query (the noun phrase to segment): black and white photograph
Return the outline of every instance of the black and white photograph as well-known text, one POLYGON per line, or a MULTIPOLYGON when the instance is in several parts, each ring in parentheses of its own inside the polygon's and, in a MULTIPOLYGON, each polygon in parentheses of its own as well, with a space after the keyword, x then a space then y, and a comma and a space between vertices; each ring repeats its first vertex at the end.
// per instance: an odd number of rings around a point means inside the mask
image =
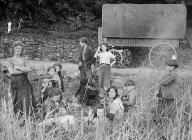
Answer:
POLYGON ((0 0, 0 140, 192 140, 192 0, 0 0))

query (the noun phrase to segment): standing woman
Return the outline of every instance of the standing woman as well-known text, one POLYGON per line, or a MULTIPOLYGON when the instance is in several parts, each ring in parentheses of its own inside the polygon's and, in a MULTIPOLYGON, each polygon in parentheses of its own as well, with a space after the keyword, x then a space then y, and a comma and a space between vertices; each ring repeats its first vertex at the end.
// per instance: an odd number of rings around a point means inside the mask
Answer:
POLYGON ((178 80, 178 76, 176 72, 178 66, 176 58, 174 58, 170 60, 167 60, 166 65, 166 71, 167 71, 163 78, 159 81, 159 94, 157 94, 158 100, 157 112, 158 118, 163 116, 164 117, 168 118, 175 119, 173 114, 177 113, 176 112, 176 110, 175 101, 179 98, 177 90, 178 90, 178 83, 177 85, 178 80))
POLYGON ((105 87, 105 91, 106 90, 110 88, 110 80, 111 70, 111 66, 116 63, 116 59, 114 55, 110 52, 108 50, 108 44, 106 43, 102 43, 98 48, 94 56, 95 58, 99 57, 100 64, 99 71, 99 83, 100 89, 104 89, 105 87), (115 60, 111 63, 111 59, 115 60))
POLYGON ((62 67, 61 63, 56 63, 55 65, 54 63, 54 67, 56 71, 56 72, 58 75, 60 80, 61 86, 61 88, 62 92, 66 92, 65 91, 64 85, 63 76, 61 72, 62 67))
POLYGON ((25 59, 23 56, 24 49, 24 45, 22 42, 18 41, 17 41, 15 42, 14 42, 12 47, 13 51, 12 50, 13 55, 12 57, 8 59, 7 67, 9 72, 11 76, 10 88, 10 92, 12 97, 13 107, 15 113, 18 113, 19 111, 24 112, 29 115, 29 113, 32 113, 36 107, 33 92, 32 86, 29 81, 27 76, 28 72, 32 71, 31 67, 27 64, 25 59))

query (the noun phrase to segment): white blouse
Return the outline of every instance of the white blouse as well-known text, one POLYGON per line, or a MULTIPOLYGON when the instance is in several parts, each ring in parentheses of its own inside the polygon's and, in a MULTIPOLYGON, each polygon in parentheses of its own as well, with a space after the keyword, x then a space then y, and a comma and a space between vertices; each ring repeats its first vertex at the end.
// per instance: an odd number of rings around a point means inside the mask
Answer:
POLYGON ((115 60, 115 55, 114 55, 110 52, 102 52, 98 54, 98 56, 100 59, 100 64, 105 63, 106 64, 110 64, 110 60, 113 59, 115 60))

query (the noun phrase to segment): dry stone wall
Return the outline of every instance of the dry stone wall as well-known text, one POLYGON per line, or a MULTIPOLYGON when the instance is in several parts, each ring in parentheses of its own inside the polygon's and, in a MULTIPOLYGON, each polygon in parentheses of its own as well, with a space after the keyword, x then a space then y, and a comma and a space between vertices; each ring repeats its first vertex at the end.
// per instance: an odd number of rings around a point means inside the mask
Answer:
POLYGON ((80 46, 79 45, 78 39, 57 39, 49 37, 38 35, 28 35, 24 34, 26 35, 7 35, 3 37, 1 37, 0 54, 0 57, 4 57, 5 58, 10 56, 9 50, 15 40, 16 41, 20 40, 26 45, 25 48, 25 54, 28 59, 37 59, 42 60, 40 59, 50 60, 54 60, 64 62, 76 62, 78 61, 79 49, 80 46))

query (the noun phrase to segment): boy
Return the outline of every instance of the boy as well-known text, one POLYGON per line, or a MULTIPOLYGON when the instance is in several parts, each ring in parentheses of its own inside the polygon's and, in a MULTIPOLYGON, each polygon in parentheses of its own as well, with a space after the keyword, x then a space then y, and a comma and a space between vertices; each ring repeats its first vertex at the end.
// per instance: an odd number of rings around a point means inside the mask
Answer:
POLYGON ((122 95, 121 99, 125 109, 125 112, 128 112, 129 109, 133 107, 136 103, 136 98, 137 92, 135 86, 135 82, 133 80, 129 80, 125 83, 125 87, 123 88, 122 95))

